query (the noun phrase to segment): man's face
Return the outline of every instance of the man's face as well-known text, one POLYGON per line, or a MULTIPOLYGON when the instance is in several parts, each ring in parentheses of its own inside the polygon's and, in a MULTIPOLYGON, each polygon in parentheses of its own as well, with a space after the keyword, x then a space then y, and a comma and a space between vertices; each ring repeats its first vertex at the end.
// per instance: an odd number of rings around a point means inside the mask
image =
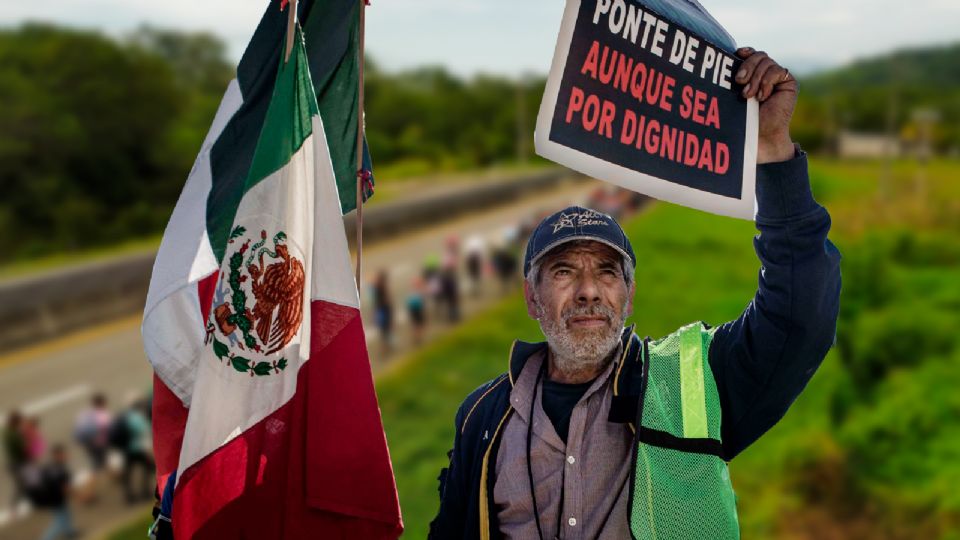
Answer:
POLYGON ((544 256, 539 266, 539 275, 534 284, 525 283, 525 294, 529 314, 540 322, 541 327, 555 355, 576 363, 567 369, 579 369, 593 366, 603 361, 616 346, 625 320, 632 310, 633 285, 627 286, 623 272, 621 255, 607 244, 591 241, 565 243, 544 256))

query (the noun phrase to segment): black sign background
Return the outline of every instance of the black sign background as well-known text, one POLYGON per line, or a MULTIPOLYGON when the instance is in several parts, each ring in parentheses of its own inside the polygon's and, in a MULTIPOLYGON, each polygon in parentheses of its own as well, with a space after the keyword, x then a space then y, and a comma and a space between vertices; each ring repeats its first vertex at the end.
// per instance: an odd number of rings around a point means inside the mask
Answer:
MULTIPOLYGON (((747 102, 740 94, 742 87, 731 80, 731 90, 724 89, 698 76, 708 41, 641 4, 637 4, 670 24, 664 44, 664 56, 660 57, 635 44, 611 32, 604 16, 596 25, 592 22, 597 0, 582 0, 573 33, 550 130, 551 141, 627 168, 695 189, 727 197, 740 198, 743 190, 743 167, 747 112, 747 102), (620 142, 623 114, 626 109, 660 122, 715 142, 724 142, 729 148, 729 169, 722 175, 673 161, 620 142), (602 46, 606 45, 676 80, 672 112, 666 112, 659 107, 639 101, 631 95, 580 72, 589 50, 595 40, 602 46), (609 139, 601 134, 584 130, 576 117, 569 125, 565 120, 573 86, 579 87, 586 95, 595 94, 616 104, 617 111, 613 124, 613 138, 609 139), (687 84, 718 99, 721 130, 680 117, 679 111, 680 91, 687 84), (668 58, 676 28, 681 28, 686 35, 696 38, 701 42, 692 74, 669 62, 668 58)), ((735 75, 742 61, 735 57, 731 73, 735 75)), ((721 55, 723 48, 713 46, 721 55)))

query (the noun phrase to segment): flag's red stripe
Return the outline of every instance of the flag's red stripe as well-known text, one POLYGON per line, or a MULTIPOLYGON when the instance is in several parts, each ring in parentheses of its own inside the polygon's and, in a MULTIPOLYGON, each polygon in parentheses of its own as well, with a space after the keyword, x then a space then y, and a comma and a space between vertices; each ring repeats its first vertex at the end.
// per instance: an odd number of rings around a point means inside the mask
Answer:
MULTIPOLYGON (((181 400, 154 374, 152 409, 152 428, 158 492, 163 493, 167 479, 177 468, 188 411, 183 405, 181 400)), ((197 284, 202 320, 207 321, 219 273, 216 271, 200 280, 197 284)))
POLYGON ((307 451, 311 457, 307 470, 307 500, 314 507, 391 523, 399 521, 399 511, 393 473, 377 400, 359 311, 314 301, 311 316, 313 347, 309 368, 308 409, 310 413, 310 427, 307 431, 307 451), (330 329, 339 329, 335 339, 330 340, 330 329))
POLYGON ((188 412, 180 400, 163 382, 160 378, 154 375, 152 407, 152 423, 154 452, 156 467, 156 476, 158 493, 162 494, 169 476, 176 471, 188 412))
POLYGON ((377 539, 396 538, 402 530, 396 491, 375 396, 358 310, 316 301, 311 308, 312 325, 311 359, 299 371, 296 392, 290 401, 232 441, 183 472, 178 482, 174 500, 173 520, 176 538, 352 538, 377 539))

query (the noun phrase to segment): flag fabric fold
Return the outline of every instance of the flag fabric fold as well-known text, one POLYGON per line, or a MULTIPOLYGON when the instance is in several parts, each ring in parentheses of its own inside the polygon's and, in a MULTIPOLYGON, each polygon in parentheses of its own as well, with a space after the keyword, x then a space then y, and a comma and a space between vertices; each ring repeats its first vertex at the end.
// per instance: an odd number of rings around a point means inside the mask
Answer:
POLYGON ((176 538, 396 538, 402 529, 395 484, 374 390, 342 217, 334 163, 311 76, 312 67, 299 29, 289 61, 281 61, 284 29, 268 11, 238 69, 238 79, 230 85, 166 230, 154 269, 143 324, 144 345, 155 371, 154 438, 161 492, 169 473, 177 472, 173 503, 173 526, 176 538), (261 49, 272 40, 273 55, 261 49))

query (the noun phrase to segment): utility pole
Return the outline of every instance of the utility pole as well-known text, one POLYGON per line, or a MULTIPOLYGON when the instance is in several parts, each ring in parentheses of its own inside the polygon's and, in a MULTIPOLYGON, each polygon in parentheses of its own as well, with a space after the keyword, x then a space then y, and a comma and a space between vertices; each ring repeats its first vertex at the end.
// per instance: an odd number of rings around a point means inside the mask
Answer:
POLYGON ((940 115, 938 110, 927 108, 921 108, 913 111, 911 117, 917 129, 917 140, 916 157, 918 166, 914 181, 915 192, 922 197, 926 192, 926 172, 927 164, 933 155, 933 133, 936 123, 939 121, 940 115))
POLYGON ((899 81, 901 80, 902 70, 899 58, 895 54, 891 59, 891 72, 890 91, 885 128, 886 141, 884 145, 884 164, 880 179, 879 194, 882 200, 888 200, 892 194, 893 174, 893 164, 894 154, 896 150, 894 142, 898 138, 897 119, 899 115, 899 81))

